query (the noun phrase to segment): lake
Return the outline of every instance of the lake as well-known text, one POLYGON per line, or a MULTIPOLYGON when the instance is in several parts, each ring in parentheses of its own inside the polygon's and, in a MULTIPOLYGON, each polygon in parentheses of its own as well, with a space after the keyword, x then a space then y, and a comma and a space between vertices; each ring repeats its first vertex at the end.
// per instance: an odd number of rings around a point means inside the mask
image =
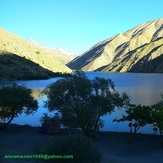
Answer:
MULTIPOLYGON (((115 87, 118 92, 123 93, 121 92, 126 92, 131 98, 132 103, 139 104, 150 105, 155 103, 162 99, 161 98, 160 94, 163 94, 163 74, 139 73, 107 73, 93 72, 90 72, 86 73, 89 79, 93 79, 95 77, 109 78, 112 79, 115 84, 115 87)), ((39 120, 43 114, 44 113, 48 113, 48 109, 44 107, 44 101, 46 100, 46 96, 45 95, 39 96, 40 92, 48 85, 56 81, 61 78, 51 78, 53 79, 43 80, 36 80, 20 81, 16 81, 16 83, 21 84, 25 84, 29 89, 30 87, 33 91, 33 96, 38 99, 39 104, 39 108, 37 112, 32 115, 27 116, 23 115, 20 117, 14 119, 12 123, 23 124, 28 124, 34 126, 40 126, 41 124, 39 120)), ((100 130, 107 131, 116 131, 129 132, 128 122, 122 123, 112 122, 113 119, 117 117, 121 117, 121 114, 125 111, 122 109, 118 109, 116 108, 114 113, 110 114, 112 115, 107 115, 102 118, 104 121, 104 128, 100 130)), ((154 133, 151 126, 149 124, 138 131, 141 133, 153 134, 154 133)))

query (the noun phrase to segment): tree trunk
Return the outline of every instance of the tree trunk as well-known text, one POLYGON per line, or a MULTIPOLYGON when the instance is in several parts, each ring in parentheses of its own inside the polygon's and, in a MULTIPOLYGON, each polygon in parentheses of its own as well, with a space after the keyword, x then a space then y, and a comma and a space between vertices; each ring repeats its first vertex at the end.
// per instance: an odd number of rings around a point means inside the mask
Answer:
POLYGON ((95 131, 97 130, 97 126, 100 118, 100 113, 97 117, 94 128, 94 132, 95 131))
POLYGON ((11 117, 8 121, 8 122, 3 124, 3 125, 0 126, 0 130, 6 130, 7 127, 11 122, 15 116, 14 112, 11 117))
POLYGON ((82 130, 85 135, 85 136, 90 137, 91 135, 91 131, 87 129, 84 127, 83 126, 82 130))
POLYGON ((133 133, 133 129, 132 120, 129 124, 130 129, 130 133, 133 133))
POLYGON ((134 130, 134 135, 136 135, 137 129, 135 125, 134 130))

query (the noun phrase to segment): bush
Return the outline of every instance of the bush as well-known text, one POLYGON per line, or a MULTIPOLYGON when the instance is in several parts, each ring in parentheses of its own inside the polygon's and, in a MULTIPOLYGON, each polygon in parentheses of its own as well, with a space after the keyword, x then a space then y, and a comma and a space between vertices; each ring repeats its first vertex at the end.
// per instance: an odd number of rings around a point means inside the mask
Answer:
POLYGON ((44 160, 47 162, 54 162, 58 163, 63 162, 70 163, 68 162, 75 163, 86 162, 93 163, 97 163, 101 162, 101 156, 93 146, 88 138, 82 135, 76 134, 67 134, 69 135, 65 135, 54 137, 49 141, 46 148, 45 149, 44 153, 48 154, 49 155, 72 155, 73 157, 74 158, 60 159, 54 159, 44 160))
POLYGON ((57 113, 52 117, 48 116, 45 112, 44 114, 40 120, 42 124, 41 129, 40 127, 40 131, 41 133, 53 135, 54 134, 59 134, 61 133, 60 122, 60 118, 58 113, 57 113))

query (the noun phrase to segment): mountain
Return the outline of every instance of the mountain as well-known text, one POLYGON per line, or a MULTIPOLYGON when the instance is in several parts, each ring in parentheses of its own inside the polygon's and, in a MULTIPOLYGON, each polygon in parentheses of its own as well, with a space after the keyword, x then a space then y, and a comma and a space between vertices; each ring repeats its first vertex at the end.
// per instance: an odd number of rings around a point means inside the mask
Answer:
POLYGON ((42 77, 40 78, 52 77, 53 74, 54 76, 54 72, 57 73, 70 73, 71 71, 70 69, 58 60, 55 56, 41 48, 40 48, 17 36, 1 28, 0 29, 0 77, 1 79, 5 78, 14 79, 29 79, 33 77, 36 78, 42 77))
POLYGON ((33 40, 28 40, 29 42, 42 49, 48 53, 49 53, 55 56, 56 59, 62 63, 65 64, 69 63, 69 62, 75 58, 72 54, 68 52, 63 49, 60 48, 50 47, 43 45, 33 40))
POLYGON ((96 44, 90 49, 80 56, 77 57, 66 65, 72 69, 88 71, 121 72, 154 72, 163 73, 163 17, 155 20, 139 25, 123 33, 117 34, 117 35, 96 44))

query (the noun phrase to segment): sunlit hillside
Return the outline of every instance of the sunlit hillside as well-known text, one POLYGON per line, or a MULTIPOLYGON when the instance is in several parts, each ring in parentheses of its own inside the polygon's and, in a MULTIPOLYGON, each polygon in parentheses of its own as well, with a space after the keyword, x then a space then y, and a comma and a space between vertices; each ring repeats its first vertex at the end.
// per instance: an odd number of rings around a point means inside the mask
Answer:
MULTIPOLYGON (((37 65, 37 66, 42 68, 43 69, 51 71, 49 72, 54 72, 69 73, 72 71, 62 63, 56 59, 57 58, 53 55, 27 41, 1 28, 0 29, 0 55, 1 59, 0 68, 1 70, 4 70, 4 61, 2 65, 3 55, 4 57, 7 53, 8 58, 10 54, 13 54, 20 57, 21 59, 26 60, 37 65)), ((34 70, 32 69, 34 68, 24 64, 26 63, 24 62, 22 62, 22 68, 24 65, 24 67, 29 70, 27 71, 32 73, 34 70)), ((20 64, 16 65, 18 66, 15 65, 15 71, 13 72, 17 73, 20 71, 19 66, 20 68, 20 64)), ((41 69, 39 69, 40 71, 36 72, 41 74, 41 69)), ((23 71, 23 73, 26 73, 26 71, 23 71)), ((17 63, 14 60, 15 64, 17 63)), ((3 59, 6 60, 6 58, 3 59)), ((8 62, 5 63, 8 64, 8 62)), ((8 69, 10 68, 9 66, 8 69)), ((2 71, 0 72, 3 73, 2 71)))
POLYGON ((143 24, 141 24, 123 33, 118 34, 114 36, 96 44, 90 49, 80 56, 74 59, 74 60, 67 64, 71 69, 74 69, 86 71, 100 71, 111 72, 109 71, 116 72, 163 72, 163 18, 153 20, 143 24))

